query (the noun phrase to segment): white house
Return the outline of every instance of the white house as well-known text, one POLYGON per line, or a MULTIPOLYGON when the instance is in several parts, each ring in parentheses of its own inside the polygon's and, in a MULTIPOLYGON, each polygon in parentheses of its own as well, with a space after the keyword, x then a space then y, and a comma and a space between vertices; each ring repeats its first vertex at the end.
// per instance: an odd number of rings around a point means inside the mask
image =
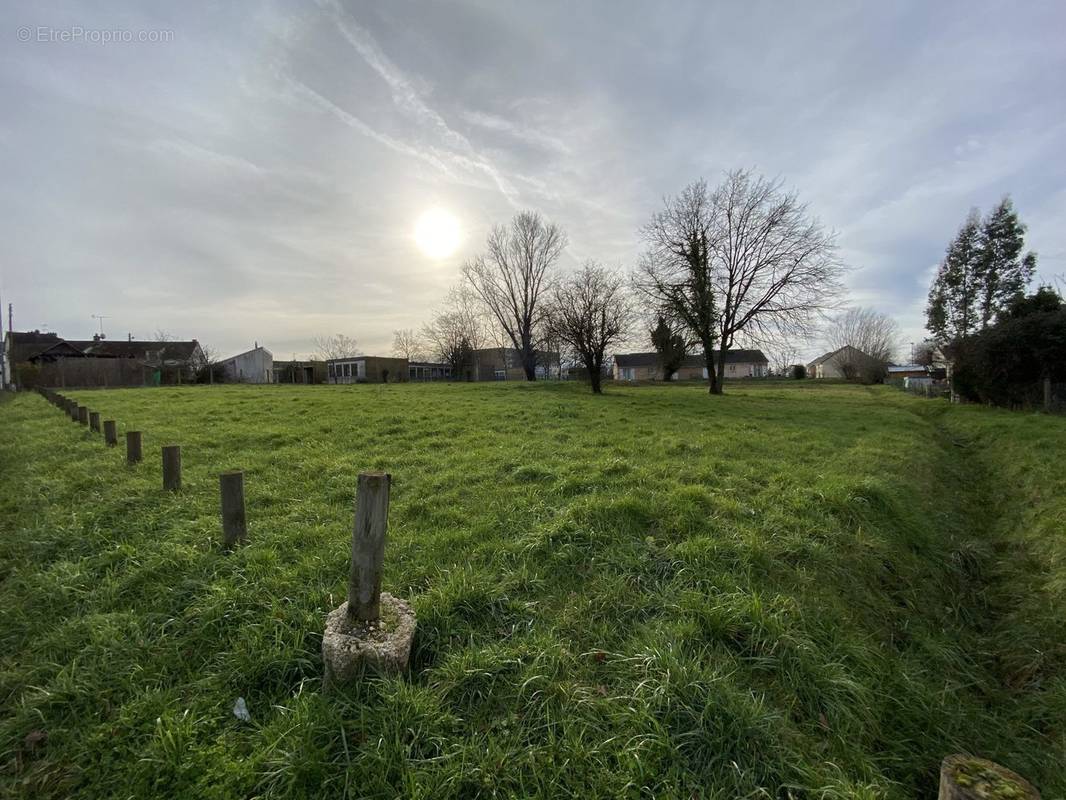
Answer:
POLYGON ((224 360, 221 363, 228 381, 248 383, 272 383, 274 370, 272 353, 256 343, 253 349, 224 360))

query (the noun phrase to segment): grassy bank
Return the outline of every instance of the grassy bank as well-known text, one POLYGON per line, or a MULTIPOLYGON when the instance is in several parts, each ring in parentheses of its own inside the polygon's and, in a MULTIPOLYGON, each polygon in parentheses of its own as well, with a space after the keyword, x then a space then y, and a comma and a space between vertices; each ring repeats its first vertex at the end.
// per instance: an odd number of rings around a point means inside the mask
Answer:
POLYGON ((1061 458, 1066 451, 1066 420, 965 409, 852 386, 746 386, 712 399, 698 386, 613 388, 597 399, 573 386, 497 384, 324 387, 208 387, 71 393, 144 437, 146 462, 134 468, 36 395, 0 406, 4 435, 0 453, 0 677, 3 789, 13 797, 466 797, 477 796, 902 798, 934 795, 938 761, 947 752, 967 750, 1005 761, 1054 797, 1064 794, 1066 690, 1062 648, 1066 577, 1061 458), (395 476, 384 589, 411 600, 420 619, 411 675, 365 682, 336 697, 321 695, 319 645, 325 614, 343 599, 356 472, 384 468, 395 476), (219 552, 217 474, 230 467, 245 469, 251 544, 230 556, 219 552), (183 444, 186 487, 175 497, 160 492, 158 447, 183 444), (245 697, 254 721, 243 724, 230 713, 237 696, 245 697))

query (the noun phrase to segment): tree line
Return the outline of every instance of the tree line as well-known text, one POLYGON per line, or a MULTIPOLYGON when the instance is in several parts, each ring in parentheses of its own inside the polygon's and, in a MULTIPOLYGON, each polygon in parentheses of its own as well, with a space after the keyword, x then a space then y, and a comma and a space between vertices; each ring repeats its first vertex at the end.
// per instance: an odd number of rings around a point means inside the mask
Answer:
POLYGON ((761 177, 748 170, 735 170, 714 188, 699 179, 665 202, 638 233, 645 248, 637 267, 628 273, 589 259, 571 274, 561 274, 557 265, 569 241, 562 228, 533 211, 520 212, 507 224, 492 228, 483 251, 463 265, 461 280, 418 333, 410 329, 395 331, 394 352, 413 360, 429 355, 451 366, 456 375, 469 365, 474 351, 489 345, 513 348, 527 380, 536 380, 538 360, 556 346, 588 373, 593 393, 602 392, 601 377, 611 348, 629 340, 642 323, 658 352, 680 353, 681 360, 695 346, 702 351, 711 394, 722 394, 726 354, 737 345, 768 345, 809 336, 840 295, 844 266, 838 257, 835 238, 781 181, 761 177))
POLYGON ((1066 307, 1059 292, 1049 286, 1039 286, 1035 292, 1027 293, 1036 272, 1037 255, 1025 249, 1026 226, 1022 222, 1007 196, 984 218, 973 208, 947 248, 931 285, 926 309, 927 327, 931 334, 927 349, 939 349, 953 364, 953 390, 965 399, 1012 407, 1050 404, 1049 389, 1052 383, 1066 382, 1066 307))

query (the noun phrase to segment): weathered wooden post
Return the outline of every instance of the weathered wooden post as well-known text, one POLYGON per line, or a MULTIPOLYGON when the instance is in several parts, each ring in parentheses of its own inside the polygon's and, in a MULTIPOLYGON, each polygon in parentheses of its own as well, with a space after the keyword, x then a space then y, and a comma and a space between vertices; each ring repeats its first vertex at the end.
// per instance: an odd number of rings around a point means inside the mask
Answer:
POLYGON ((78 422, 83 425, 88 425, 89 419, 89 410, 87 406, 78 405, 78 422))
POLYGON ((96 411, 89 411, 89 426, 91 431, 94 432, 99 433, 101 429, 100 422, 100 413, 96 411))
POLYGON ((72 421, 77 422, 77 409, 78 405, 76 401, 69 399, 66 405, 66 410, 68 415, 72 421))
POLYGON ((142 460, 142 435, 140 431, 126 431, 127 458, 127 464, 132 465, 138 463, 142 460))
POLYGON ((358 476, 355 522, 353 528, 347 601, 327 616, 322 648, 325 671, 324 684, 326 688, 358 678, 366 669, 381 672, 401 672, 408 667, 416 626, 416 616, 408 603, 380 590, 387 528, 391 475, 380 472, 365 472, 358 476))
POLYGON ((358 476, 356 509, 352 541, 352 553, 349 576, 347 614, 352 621, 375 622, 380 618, 380 589, 389 504, 391 477, 386 473, 365 472, 358 476))
POLYGON ((945 758, 941 764, 938 800, 987 800, 1010 797, 1014 800, 1040 800, 1040 794, 1028 781, 1012 771, 985 759, 956 753, 945 758))
POLYGON ((162 466, 163 488, 167 491, 179 491, 182 485, 181 472, 181 449, 179 445, 168 445, 162 447, 162 466))
POLYGON ((105 420, 103 423, 103 427, 105 443, 108 446, 113 446, 117 445, 117 437, 116 422, 113 420, 105 420))
POLYGON ((223 545, 226 550, 231 549, 235 544, 244 542, 247 537, 247 529, 244 494, 243 472, 235 470, 221 473, 220 479, 221 510, 223 534, 223 545))

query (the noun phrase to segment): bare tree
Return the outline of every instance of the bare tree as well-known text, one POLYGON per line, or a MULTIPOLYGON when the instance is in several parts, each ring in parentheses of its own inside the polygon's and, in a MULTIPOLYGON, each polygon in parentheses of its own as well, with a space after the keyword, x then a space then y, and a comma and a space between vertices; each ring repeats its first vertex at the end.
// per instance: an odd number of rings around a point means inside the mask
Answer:
POLYGON ((846 378, 860 378, 869 382, 877 382, 884 379, 886 367, 890 364, 899 348, 901 337, 899 326, 892 318, 871 308, 854 307, 838 315, 830 321, 825 330, 825 341, 833 350, 849 346, 858 353, 841 363, 839 368, 846 378))
POLYGON ((425 346, 421 337, 412 329, 399 329, 394 331, 393 354, 398 357, 407 359, 409 361, 419 361, 424 360, 425 346))
POLYGON ((718 393, 722 391, 725 357, 739 336, 752 343, 809 337, 827 309, 835 308, 844 269, 836 254, 835 235, 825 230, 793 193, 784 191, 780 180, 769 180, 745 170, 731 171, 712 197, 716 230, 708 241, 714 268, 715 291, 719 299, 718 334, 718 393))
POLYGON ((719 378, 712 361, 718 333, 718 313, 710 254, 710 240, 717 232, 717 210, 711 201, 705 182, 701 180, 690 185, 677 197, 665 199, 665 209, 656 213, 641 232, 647 247, 634 281, 636 288, 667 316, 670 323, 687 331, 690 337, 702 346, 711 394, 717 393, 719 378))
POLYGON ((797 363, 799 356, 799 348, 786 339, 769 348, 771 368, 774 375, 782 377, 791 377, 792 369, 797 363))
POLYGON ((339 333, 332 335, 315 337, 312 341, 317 357, 322 360, 327 360, 352 357, 360 354, 355 338, 339 333))
POLYGON ((224 378, 224 373, 219 366, 221 360, 220 353, 216 348, 201 344, 199 349, 203 357, 194 366, 198 382, 215 383, 216 371, 219 373, 220 380, 224 378))
POLYGON ((572 357, 581 362, 588 373, 593 393, 602 394, 602 377, 607 348, 625 339, 633 323, 634 315, 633 305, 620 276, 592 261, 587 261, 581 270, 554 286, 551 299, 550 327, 556 339, 562 343, 572 357))
POLYGON ((556 224, 543 220, 537 212, 521 212, 514 217, 509 226, 495 226, 487 239, 487 252, 472 259, 463 268, 464 278, 484 304, 519 355, 527 381, 536 380, 537 333, 542 330, 544 311, 542 300, 546 291, 551 288, 553 268, 568 241, 565 234, 556 224))
POLYGON ((175 337, 169 332, 163 329, 157 329, 153 335, 153 341, 159 343, 166 343, 174 341, 175 337))
POLYGON ((464 373, 475 368, 475 352, 483 347, 488 334, 485 323, 469 292, 461 288, 454 288, 449 293, 444 303, 433 315, 422 331, 422 337, 435 358, 451 367, 453 379, 461 379, 464 373))

